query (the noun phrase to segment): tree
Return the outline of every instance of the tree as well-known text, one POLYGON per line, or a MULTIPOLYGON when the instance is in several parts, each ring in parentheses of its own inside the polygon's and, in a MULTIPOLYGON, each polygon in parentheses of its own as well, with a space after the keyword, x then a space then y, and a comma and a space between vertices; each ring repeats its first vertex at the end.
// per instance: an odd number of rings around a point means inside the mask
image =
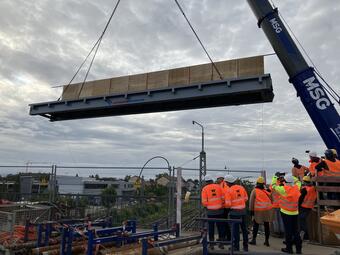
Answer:
POLYGON ((165 172, 166 173, 157 174, 156 176, 156 180, 162 177, 167 177, 165 178, 169 177, 169 174, 165 172))
POLYGON ((130 180, 131 176, 132 175, 127 175, 124 177, 124 181, 128 182, 130 180))
POLYGON ((114 187, 111 185, 103 190, 101 194, 102 200, 102 204, 106 207, 108 208, 113 206, 115 203, 116 199, 116 195, 117 195, 114 187))

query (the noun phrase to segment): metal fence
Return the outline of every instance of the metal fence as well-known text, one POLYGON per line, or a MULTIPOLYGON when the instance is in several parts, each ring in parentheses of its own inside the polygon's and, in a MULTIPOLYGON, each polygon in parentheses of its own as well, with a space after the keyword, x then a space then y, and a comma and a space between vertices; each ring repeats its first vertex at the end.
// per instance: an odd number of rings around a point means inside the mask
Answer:
POLYGON ((16 205, 4 205, 0 206, 0 232, 12 232, 15 225, 24 225, 27 219, 32 222, 36 223, 40 223, 47 220, 50 220, 51 214, 51 207, 42 205, 20 205, 14 204, 16 205))
MULTIPOLYGON (((62 218, 80 218, 90 217, 94 219, 99 218, 107 218, 114 225, 121 225, 124 220, 131 219, 136 219, 142 227, 149 227, 154 223, 159 223, 161 227, 169 227, 176 222, 176 168, 162 167, 143 167, 145 171, 152 171, 152 176, 161 173, 168 173, 169 179, 167 186, 167 193, 163 196, 155 196, 145 195, 144 191, 131 195, 125 195, 112 197, 103 195, 65 194, 59 194, 57 191, 56 175, 62 173, 68 173, 72 168, 75 172, 80 171, 95 173, 101 171, 110 172, 110 176, 116 176, 119 174, 126 173, 127 170, 134 171, 137 176, 141 174, 141 167, 117 167, 59 166, 55 165, 47 166, 29 166, 0 166, 0 170, 6 168, 16 172, 28 173, 32 171, 49 173, 49 187, 48 192, 40 194, 24 194, 17 189, 11 192, 2 192, 0 188, 0 198, 16 202, 43 202, 51 206, 50 215, 48 219, 55 220, 62 218)), ((182 225, 185 230, 197 230, 196 223, 192 220, 203 213, 200 201, 200 185, 192 191, 191 199, 182 205, 182 225)), ((208 173, 222 172, 226 174, 230 172, 241 179, 250 179, 254 180, 261 175, 266 177, 266 171, 260 171, 237 170, 217 169, 207 169, 208 173)), ((199 170, 192 168, 181 168, 185 176, 191 176, 192 179, 198 179, 199 170)), ((5 222, 13 222, 12 217, 5 213, 2 216, 5 222)), ((188 187, 183 187, 183 196, 188 187)), ((29 218, 35 218, 32 214, 29 218)), ((3 226, 8 226, 4 222, 3 226)), ((24 220, 26 216, 22 216, 24 220)))

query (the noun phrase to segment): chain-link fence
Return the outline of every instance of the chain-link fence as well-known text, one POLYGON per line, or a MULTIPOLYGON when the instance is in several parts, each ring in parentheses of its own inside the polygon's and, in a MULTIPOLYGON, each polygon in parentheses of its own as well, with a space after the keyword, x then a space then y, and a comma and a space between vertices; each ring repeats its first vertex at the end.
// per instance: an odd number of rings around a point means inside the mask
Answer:
POLYGON ((13 205, 4 205, 0 206, 0 232, 12 232, 15 225, 25 225, 26 220, 36 223, 40 223, 47 220, 51 219, 51 206, 37 205, 21 205, 15 204, 13 205))
MULTIPOLYGON (((108 220, 114 225, 121 225, 126 219, 136 219, 141 227, 149 228, 154 223, 159 223, 160 227, 169 227, 176 222, 176 186, 177 178, 175 174, 177 168, 159 167, 144 167, 147 176, 150 170, 149 179, 141 177, 140 167, 76 167, 51 165, 53 166, 0 166, 0 170, 6 168, 12 170, 8 178, 1 177, 0 199, 17 202, 31 206, 35 204, 44 204, 52 207, 46 219, 52 220, 65 219, 82 219, 87 218, 96 219, 100 218, 108 220), (116 190, 112 193, 103 193, 103 191, 111 185, 116 190), (100 178, 96 173, 111 172, 100 178), (136 178, 132 181, 126 180, 129 173, 131 179, 136 178), (142 182, 137 182, 138 176, 142 178, 142 182), (84 173, 81 178, 77 173, 84 173), (70 171, 75 175, 69 175, 70 171)), ((198 230, 198 226, 194 219, 204 213, 200 200, 200 189, 201 185, 198 181, 199 170, 191 168, 182 168, 183 176, 187 177, 182 180, 182 191, 183 199, 187 191, 191 192, 190 198, 181 205, 182 225, 184 230, 198 230)), ((250 191, 253 183, 259 175, 266 176, 265 171, 258 171, 215 169, 207 169, 208 173, 214 175, 218 172, 232 174, 239 178, 244 186, 250 191)), ((3 213, 0 217, 4 220, 3 228, 15 224, 14 216, 0 208, 3 213)), ((22 223, 28 215, 22 215, 22 223)), ((36 218, 31 214, 30 219, 36 218)))

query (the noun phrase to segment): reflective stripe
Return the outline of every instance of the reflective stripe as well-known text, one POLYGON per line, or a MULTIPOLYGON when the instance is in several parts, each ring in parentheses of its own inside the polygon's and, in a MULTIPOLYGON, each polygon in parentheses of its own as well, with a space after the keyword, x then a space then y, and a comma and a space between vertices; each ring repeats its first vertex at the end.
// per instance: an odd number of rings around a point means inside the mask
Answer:
POLYGON ((209 205, 208 204, 207 209, 214 210, 220 209, 223 207, 220 205, 209 205))
POLYGON ((235 206, 229 207, 232 209, 244 209, 245 207, 246 206, 238 205, 240 206, 235 206))
POLYGON ((237 199, 233 199, 232 202, 240 202, 244 201, 244 198, 241 198, 237 199))
POLYGON ((214 198, 209 198, 208 201, 210 202, 219 201, 217 200, 222 200, 222 197, 218 197, 214 198))

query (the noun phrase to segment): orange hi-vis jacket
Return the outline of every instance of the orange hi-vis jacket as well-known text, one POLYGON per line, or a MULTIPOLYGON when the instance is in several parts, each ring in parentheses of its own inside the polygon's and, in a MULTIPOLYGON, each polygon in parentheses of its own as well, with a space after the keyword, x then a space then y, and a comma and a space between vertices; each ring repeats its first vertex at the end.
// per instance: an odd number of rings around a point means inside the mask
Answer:
POLYGON ((282 195, 281 197, 280 204, 280 208, 287 211, 292 212, 297 212, 298 210, 298 202, 300 195, 300 191, 298 185, 291 186, 285 185, 284 188, 286 195, 282 195))
POLYGON ((316 174, 316 168, 315 170, 316 165, 317 165, 322 161, 316 162, 308 161, 310 162, 309 169, 310 172, 312 176, 315 176, 316 174))
POLYGON ((315 203, 317 196, 316 190, 314 186, 307 186, 303 188, 305 188, 307 192, 306 196, 304 197, 304 201, 302 202, 301 207, 308 208, 314 208, 315 203))
POLYGON ((325 159, 325 161, 327 165, 329 170, 324 170, 323 173, 324 171, 324 176, 336 176, 340 177, 340 161, 338 160, 337 160, 334 162, 333 162, 329 160, 325 159))
MULTIPOLYGON (((220 183, 221 188, 222 188, 224 196, 226 194, 229 188, 229 187, 225 181, 223 181, 220 183)), ((224 201, 224 208, 230 208, 230 202, 225 203, 224 201)))
POLYGON ((229 188, 226 182, 224 181, 223 181, 218 185, 220 185, 222 189, 224 194, 226 193, 229 188))
POLYGON ((246 202, 248 199, 248 195, 246 191, 243 186, 238 185, 234 185, 230 187, 229 188, 225 195, 225 203, 226 205, 230 205, 230 208, 233 209, 240 210, 245 208, 246 206, 246 202))
POLYGON ((267 191, 263 189, 255 188, 255 196, 254 211, 264 211, 271 210, 272 208, 272 202, 270 198, 270 192, 267 191))
POLYGON ((280 208, 280 194, 272 188, 272 185, 269 186, 271 187, 269 187, 271 191, 272 199, 272 207, 275 208, 280 208))
POLYGON ((202 205, 208 209, 209 210, 218 210, 224 207, 224 196, 223 191, 220 185, 216 184, 207 184, 202 190, 201 195, 202 205))

